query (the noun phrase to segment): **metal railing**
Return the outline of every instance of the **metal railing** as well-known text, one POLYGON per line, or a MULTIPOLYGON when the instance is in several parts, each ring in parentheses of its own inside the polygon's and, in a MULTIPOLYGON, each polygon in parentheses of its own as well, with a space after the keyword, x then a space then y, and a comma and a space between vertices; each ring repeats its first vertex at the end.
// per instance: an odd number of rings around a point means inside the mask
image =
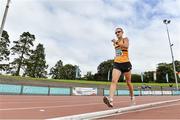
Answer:
MULTIPOLYGON (((5 84, 0 84, 0 95, 59 95, 57 96, 65 95, 67 96, 74 95, 73 93, 73 89, 76 87, 61 87, 47 86, 43 86, 25 85, 5 84)), ((134 91, 134 95, 137 96, 145 96, 152 95, 156 96, 163 95, 180 95, 180 91, 172 90, 174 89, 167 90, 163 90, 162 86, 160 90, 144 89, 135 89, 134 91)), ((95 95, 108 96, 109 94, 109 89, 104 89, 97 88, 97 94, 95 95)), ((121 90, 119 89, 115 91, 115 95, 118 96, 127 96, 129 95, 129 91, 127 90, 121 90)))

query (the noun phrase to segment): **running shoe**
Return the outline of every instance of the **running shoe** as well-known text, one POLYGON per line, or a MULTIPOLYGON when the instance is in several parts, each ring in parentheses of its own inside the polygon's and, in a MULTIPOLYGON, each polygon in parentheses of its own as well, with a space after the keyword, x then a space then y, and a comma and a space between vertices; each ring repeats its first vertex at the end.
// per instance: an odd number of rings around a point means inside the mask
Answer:
POLYGON ((135 97, 132 97, 131 100, 130 106, 132 106, 136 105, 135 97))
POLYGON ((113 101, 108 98, 109 97, 104 96, 103 101, 108 107, 113 107, 113 101))

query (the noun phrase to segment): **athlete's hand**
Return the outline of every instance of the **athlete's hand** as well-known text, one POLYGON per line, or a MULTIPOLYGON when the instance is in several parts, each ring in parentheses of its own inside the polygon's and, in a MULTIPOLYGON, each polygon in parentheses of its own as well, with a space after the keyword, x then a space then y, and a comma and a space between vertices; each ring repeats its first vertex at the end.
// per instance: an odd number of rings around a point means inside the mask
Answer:
POLYGON ((114 39, 110 41, 114 42, 112 43, 116 43, 116 40, 114 39))

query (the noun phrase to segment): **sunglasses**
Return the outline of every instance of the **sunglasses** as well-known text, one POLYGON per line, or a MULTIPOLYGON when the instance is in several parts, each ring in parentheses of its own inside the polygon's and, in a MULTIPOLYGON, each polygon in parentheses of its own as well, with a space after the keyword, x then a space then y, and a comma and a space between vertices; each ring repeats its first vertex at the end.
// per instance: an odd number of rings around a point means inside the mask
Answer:
POLYGON ((116 31, 115 34, 122 32, 123 31, 116 31))

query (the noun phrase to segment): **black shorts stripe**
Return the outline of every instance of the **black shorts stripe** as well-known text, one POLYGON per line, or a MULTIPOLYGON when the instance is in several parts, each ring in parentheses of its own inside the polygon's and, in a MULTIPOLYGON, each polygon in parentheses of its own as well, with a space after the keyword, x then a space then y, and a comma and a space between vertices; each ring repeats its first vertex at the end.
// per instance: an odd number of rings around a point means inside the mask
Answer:
POLYGON ((114 61, 113 68, 120 70, 123 74, 125 72, 129 72, 132 68, 132 66, 130 62, 119 63, 115 62, 114 61))

